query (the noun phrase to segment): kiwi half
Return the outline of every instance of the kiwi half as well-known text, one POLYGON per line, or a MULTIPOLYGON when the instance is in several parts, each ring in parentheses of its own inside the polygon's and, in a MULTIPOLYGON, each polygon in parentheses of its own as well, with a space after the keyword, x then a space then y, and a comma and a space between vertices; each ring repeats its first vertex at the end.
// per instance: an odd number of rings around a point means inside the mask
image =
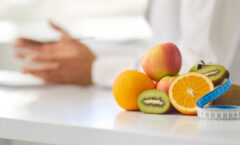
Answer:
POLYGON ((196 72, 207 75, 214 84, 215 85, 216 85, 222 82, 224 79, 226 75, 227 71, 224 66, 220 65, 210 65, 206 66, 196 71, 196 72))
POLYGON ((153 89, 154 90, 149 90, 145 91, 138 96, 137 103, 140 110, 145 113, 159 114, 168 112, 170 110, 171 106, 168 95, 164 92, 159 90, 153 89))
POLYGON ((192 66, 190 70, 188 71, 191 72, 195 72, 200 69, 208 65, 206 64, 205 63, 202 59, 200 62, 192 66))
POLYGON ((230 75, 230 73, 227 69, 225 76, 226 79, 229 79, 230 75))

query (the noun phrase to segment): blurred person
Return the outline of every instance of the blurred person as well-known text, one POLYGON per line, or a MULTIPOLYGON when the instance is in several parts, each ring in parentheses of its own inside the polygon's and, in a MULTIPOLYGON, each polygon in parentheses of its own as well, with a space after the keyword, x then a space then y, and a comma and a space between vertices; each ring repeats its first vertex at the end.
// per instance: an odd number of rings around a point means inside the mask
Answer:
MULTIPOLYGON (((224 64, 225 66, 230 67, 235 56, 240 43, 240 29, 238 28, 240 25, 240 1, 236 0, 200 0, 196 1, 190 0, 150 0, 146 16, 148 21, 152 28, 155 43, 172 42, 178 45, 182 53, 183 59, 183 70, 186 71, 195 62, 201 59, 211 62, 224 64)), ((61 28, 50 22, 51 26, 62 34, 60 41, 44 43, 25 38, 19 38, 15 43, 17 57, 40 63, 42 64, 40 68, 31 68, 27 67, 22 69, 22 72, 31 74, 41 78, 49 83, 66 84, 77 84, 82 86, 86 86, 94 84, 98 85, 111 87, 115 78, 118 74, 126 69, 139 69, 139 64, 140 60, 138 58, 114 57, 107 57, 95 56, 91 49, 82 43, 72 37, 65 31, 61 28), (34 53, 25 55, 21 53, 21 48, 34 50, 34 53)))

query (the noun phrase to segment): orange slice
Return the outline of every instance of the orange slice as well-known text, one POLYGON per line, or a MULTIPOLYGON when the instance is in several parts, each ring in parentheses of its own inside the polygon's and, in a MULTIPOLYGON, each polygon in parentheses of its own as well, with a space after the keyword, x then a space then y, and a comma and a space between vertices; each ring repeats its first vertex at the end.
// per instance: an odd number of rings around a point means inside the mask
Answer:
POLYGON ((189 72, 191 73, 186 73, 181 75, 174 80, 169 89, 169 97, 170 101, 175 108, 180 112, 184 114, 192 115, 197 113, 196 106, 196 102, 198 99, 214 89, 214 86, 211 80, 205 75, 199 73, 193 72, 189 72))

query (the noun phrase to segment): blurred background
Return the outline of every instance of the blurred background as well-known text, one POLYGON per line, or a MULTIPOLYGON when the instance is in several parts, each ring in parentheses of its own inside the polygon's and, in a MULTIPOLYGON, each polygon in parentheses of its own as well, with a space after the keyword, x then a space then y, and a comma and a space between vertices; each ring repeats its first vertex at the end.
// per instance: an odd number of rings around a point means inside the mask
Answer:
POLYGON ((65 29, 74 37, 82 40, 86 44, 90 46, 96 54, 107 55, 112 54, 111 52, 121 48, 121 53, 125 53, 128 55, 134 55, 134 49, 144 48, 148 45, 148 41, 151 39, 152 35, 150 28, 144 18, 148 0, 89 0, 0 0, 0 69, 15 70, 19 70, 21 66, 26 65, 26 62, 18 60, 14 57, 14 48, 12 48, 12 44, 17 37, 21 36, 31 38, 42 41, 53 41, 59 39, 59 34, 50 28, 47 22, 50 19, 65 29))
MULTIPOLYGON (((49 26, 47 22, 51 20, 65 29, 74 37, 82 41, 92 49, 96 55, 116 55, 116 52, 120 52, 123 55, 135 56, 136 50, 149 48, 151 46, 152 34, 150 27, 145 19, 145 15, 147 8, 148 0, 0 0, 0 70, 10 70, 19 71, 22 66, 27 65, 32 65, 25 61, 15 58, 14 53, 14 49, 12 45, 16 38, 21 37, 19 36, 35 39, 41 41, 53 41, 58 40, 60 35, 49 26)), ((240 83, 240 78, 238 75, 240 71, 239 62, 234 61, 231 69, 230 70, 235 82, 240 83)), ((29 145, 34 143, 22 142, 20 141, 14 142, 7 140, 0 140, 0 145, 29 145)), ((239 59, 240 55, 236 55, 239 59)), ((240 54, 239 50, 236 52, 240 54)))
MULTIPOLYGON (((51 29, 47 22, 50 19, 65 29, 74 37, 79 39, 83 39, 82 41, 91 47, 96 54, 107 55, 111 55, 117 49, 121 50, 121 53, 126 53, 126 55, 134 55, 135 49, 144 48, 148 45, 152 35, 150 28, 144 18, 145 11, 147 6, 147 0, 70 0, 0 0, 0 70, 19 70, 24 65, 30 65, 26 61, 15 58, 12 44, 17 37, 21 36, 31 38, 42 41, 53 41, 59 39, 59 33, 51 29)), ((31 145, 35 143, 29 143, 29 142, 2 140, 0 138, 0 145, 31 145)), ((5 73, 0 78, 4 80, 5 73)), ((20 78, 12 78, 16 80, 20 78)))
MULTIPOLYGON (((60 35, 49 26, 47 22, 51 20, 66 30, 75 38, 79 39, 89 46, 96 55, 112 55, 110 56, 117 55, 117 51, 124 55, 135 56, 136 50, 149 48, 151 47, 152 33, 150 27, 145 18, 145 15, 149 0, 69 0, 0 0, 0 70, 20 70, 21 67, 25 65, 32 65, 29 62, 15 58, 14 53, 14 48, 11 46, 15 39, 21 36, 34 39, 41 41, 53 41, 59 39, 60 35)), ((233 63, 229 69, 234 83, 240 83, 240 78, 238 76, 240 69, 239 65, 237 61, 233 61, 233 63)), ((236 55, 235 60, 239 60, 240 55, 236 55)), ((239 54, 240 49, 235 53, 239 54)))

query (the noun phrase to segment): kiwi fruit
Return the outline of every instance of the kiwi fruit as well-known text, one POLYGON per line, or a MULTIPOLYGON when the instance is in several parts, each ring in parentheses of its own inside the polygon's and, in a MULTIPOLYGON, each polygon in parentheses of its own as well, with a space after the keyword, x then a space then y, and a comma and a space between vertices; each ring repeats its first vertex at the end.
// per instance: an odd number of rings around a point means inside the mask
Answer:
POLYGON ((168 112, 170 110, 171 106, 168 95, 164 92, 159 90, 153 89, 151 90, 147 90, 142 93, 138 96, 137 103, 140 110, 141 111, 145 113, 158 114, 160 114, 168 112))
POLYGON ((230 73, 227 69, 225 76, 226 79, 229 79, 230 75, 230 73))
POLYGON ((216 88, 222 85, 228 81, 228 79, 226 78, 224 78, 223 81, 216 85, 214 85, 215 87, 216 88))
POLYGON ((222 82, 219 84, 221 85, 227 82, 229 80, 226 78, 224 78, 222 82))
POLYGON ((208 65, 202 60, 200 62, 192 66, 190 70, 188 71, 191 72, 195 72, 200 69, 208 65))
POLYGON ((214 84, 215 85, 216 85, 222 82, 224 79, 226 75, 227 71, 224 66, 220 65, 210 65, 206 66, 196 71, 196 72, 207 75, 214 84))
POLYGON ((227 69, 225 76, 225 78, 216 86, 215 84, 215 88, 216 87, 223 85, 226 81, 227 82, 230 76, 230 74, 228 70, 227 69))

